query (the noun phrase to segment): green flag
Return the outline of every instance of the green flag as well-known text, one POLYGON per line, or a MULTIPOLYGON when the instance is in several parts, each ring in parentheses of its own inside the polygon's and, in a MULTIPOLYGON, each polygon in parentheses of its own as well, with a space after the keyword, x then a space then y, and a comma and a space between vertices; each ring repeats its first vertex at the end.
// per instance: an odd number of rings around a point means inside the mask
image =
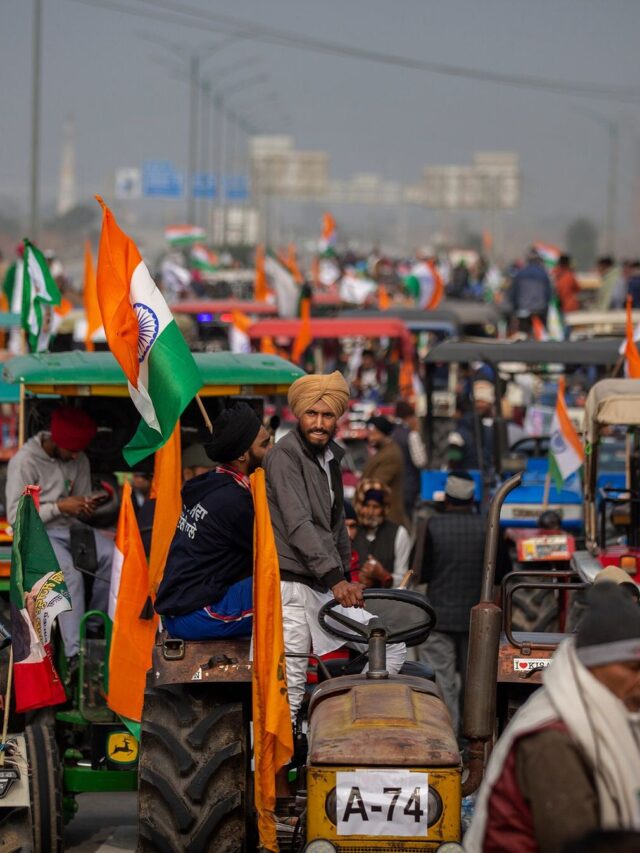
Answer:
POLYGON ((21 324, 27 335, 30 352, 41 352, 47 350, 53 333, 54 306, 60 305, 61 295, 44 256, 38 249, 25 239, 21 316, 21 324))

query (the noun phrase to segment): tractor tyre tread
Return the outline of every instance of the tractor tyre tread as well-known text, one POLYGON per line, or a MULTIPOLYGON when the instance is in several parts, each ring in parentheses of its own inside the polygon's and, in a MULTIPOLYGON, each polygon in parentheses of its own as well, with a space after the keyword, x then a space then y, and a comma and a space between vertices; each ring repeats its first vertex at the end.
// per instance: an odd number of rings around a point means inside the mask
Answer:
POLYGON ((64 849, 63 834, 62 785, 61 764, 53 725, 37 721, 26 726, 25 733, 30 774, 31 811, 34 853, 61 853, 64 849))

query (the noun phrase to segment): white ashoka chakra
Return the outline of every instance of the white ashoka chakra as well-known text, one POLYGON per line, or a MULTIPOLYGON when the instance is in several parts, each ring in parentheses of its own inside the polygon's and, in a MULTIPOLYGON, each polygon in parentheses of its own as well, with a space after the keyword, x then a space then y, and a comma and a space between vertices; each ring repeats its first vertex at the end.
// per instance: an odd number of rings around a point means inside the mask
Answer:
POLYGON ((137 316, 139 326, 138 347, 138 355, 139 361, 141 364, 159 334, 159 321, 157 316, 153 310, 148 306, 142 303, 135 303, 133 306, 137 316))

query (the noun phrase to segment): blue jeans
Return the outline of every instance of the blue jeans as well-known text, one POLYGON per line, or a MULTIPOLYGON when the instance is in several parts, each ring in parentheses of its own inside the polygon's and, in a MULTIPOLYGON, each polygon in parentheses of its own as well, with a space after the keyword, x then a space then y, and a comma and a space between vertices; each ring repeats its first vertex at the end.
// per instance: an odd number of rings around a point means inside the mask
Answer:
POLYGON ((221 599, 210 605, 187 614, 178 616, 163 616, 163 622, 170 636, 187 640, 217 639, 247 636, 251 636, 253 619, 252 588, 252 577, 248 577, 232 585, 221 599))

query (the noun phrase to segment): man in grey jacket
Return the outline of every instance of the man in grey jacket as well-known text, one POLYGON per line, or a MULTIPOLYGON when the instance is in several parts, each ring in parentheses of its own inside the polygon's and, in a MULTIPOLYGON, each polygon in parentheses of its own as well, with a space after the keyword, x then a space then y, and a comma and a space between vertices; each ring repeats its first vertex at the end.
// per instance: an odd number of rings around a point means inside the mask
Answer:
MULTIPOLYGON (((328 376, 312 375, 301 377, 290 388, 288 397, 290 406, 299 424, 270 450, 265 459, 268 500, 280 566, 285 652, 306 655, 313 648, 314 654, 323 655, 343 645, 343 641, 330 635, 319 626, 317 615, 323 604, 334 599, 345 608, 364 608, 362 585, 347 581, 345 575, 350 566, 351 548, 345 523, 340 463, 343 452, 333 440, 338 420, 347 407, 350 392, 344 379, 338 371, 328 376)), ((286 663, 290 710, 294 722, 303 699, 307 665, 306 658, 289 658, 286 663)), ((405 645, 388 646, 388 670, 397 673, 406 657, 405 645)), ((361 621, 367 621, 367 614, 357 609, 348 615, 361 621)))
MULTIPOLYGON (((14 524, 18 502, 26 485, 40 485, 40 513, 71 597, 72 610, 62 613, 58 619, 67 657, 71 659, 79 653, 79 627, 85 608, 83 575, 75 568, 71 550, 71 527, 85 523, 99 505, 99 499, 93 497, 89 461, 84 451, 96 433, 96 424, 87 413, 69 406, 62 406, 53 411, 50 432, 40 432, 28 440, 9 462, 6 487, 6 505, 8 522, 14 524)), ((98 568, 92 590, 90 608, 107 611, 113 549, 113 541, 94 529, 98 568)))

